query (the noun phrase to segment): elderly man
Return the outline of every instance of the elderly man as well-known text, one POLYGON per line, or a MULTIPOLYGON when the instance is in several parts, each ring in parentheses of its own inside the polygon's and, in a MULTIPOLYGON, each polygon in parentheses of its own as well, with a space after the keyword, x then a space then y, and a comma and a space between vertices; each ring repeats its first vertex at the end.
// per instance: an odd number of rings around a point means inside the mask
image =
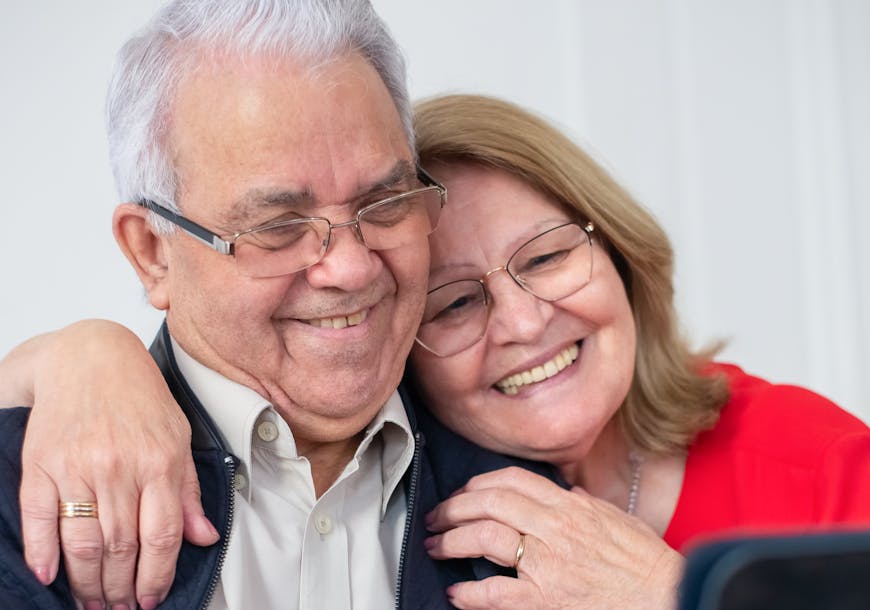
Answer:
MULTIPOLYGON (((396 391, 424 304, 428 263, 427 235, 435 228, 446 193, 415 165, 401 55, 367 2, 356 0, 179 0, 168 5, 122 49, 109 92, 108 125, 112 163, 123 204, 116 209, 113 225, 116 240, 141 280, 153 305, 166 312, 166 321, 150 351, 189 419, 205 515, 217 525, 220 542, 208 547, 183 545, 171 590, 161 608, 447 608, 444 587, 451 582, 492 574, 493 565, 436 564, 424 553, 422 516, 451 488, 434 478, 429 450, 423 448, 409 397, 396 391)), ((0 600, 11 608, 70 608, 74 594, 85 608, 132 608, 135 558, 112 525, 136 531, 137 515, 102 514, 107 548, 68 554, 58 576, 50 565, 23 564, 16 498, 21 434, 28 412, 16 409, 3 412, 3 483, 0 600)), ((173 535, 163 553, 144 553, 138 564, 138 604, 149 610, 163 600, 172 577, 173 535)), ((87 537, 98 524, 94 490, 85 487, 59 490, 63 540, 87 537)), ((496 468, 507 462, 481 451, 474 467, 496 468)), ((164 516, 142 513, 138 518, 153 523, 164 516)))

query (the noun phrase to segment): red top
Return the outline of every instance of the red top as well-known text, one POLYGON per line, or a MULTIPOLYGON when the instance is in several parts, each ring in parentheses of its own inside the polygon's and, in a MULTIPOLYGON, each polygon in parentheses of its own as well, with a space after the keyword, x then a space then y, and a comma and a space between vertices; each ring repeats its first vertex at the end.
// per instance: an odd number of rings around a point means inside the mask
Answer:
POLYGON ((820 395, 799 387, 773 384, 746 374, 736 366, 716 364, 714 370, 723 372, 729 377, 731 396, 714 428, 699 435, 689 448, 682 490, 673 516, 663 538, 674 548, 684 552, 687 544, 718 534, 745 534, 799 532, 848 525, 870 528, 870 427, 820 395))

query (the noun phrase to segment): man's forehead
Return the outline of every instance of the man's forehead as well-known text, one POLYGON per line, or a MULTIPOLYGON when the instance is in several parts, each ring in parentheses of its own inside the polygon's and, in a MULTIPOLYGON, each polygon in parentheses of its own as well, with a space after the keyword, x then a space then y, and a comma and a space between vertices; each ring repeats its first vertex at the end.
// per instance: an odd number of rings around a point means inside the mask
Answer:
POLYGON ((331 205, 414 178, 412 155, 404 127, 383 81, 370 63, 359 55, 350 54, 322 65, 314 72, 293 62, 270 63, 221 60, 220 70, 210 69, 200 72, 179 87, 172 117, 172 137, 177 173, 184 193, 221 199, 222 215, 239 222, 259 213, 263 207, 331 205))
MULTIPOLYGON (((354 120, 361 123, 378 115, 380 120, 388 108, 404 133, 405 128, 385 83, 370 61, 355 51, 315 63, 290 57, 280 58, 255 56, 251 57, 221 54, 204 57, 196 62, 197 68, 190 71, 177 84, 167 110, 166 119, 170 140, 178 129, 184 129, 192 120, 207 127, 221 121, 227 113, 232 113, 242 127, 249 127, 261 119, 264 114, 272 114, 276 119, 304 121, 314 116, 343 115, 355 111, 354 120), (373 98, 372 92, 381 95, 381 103, 362 112, 354 103, 361 96, 373 98)), ((227 135, 224 124, 211 132, 218 136, 227 135)), ((304 132, 316 141, 318 135, 304 132)), ((311 142, 299 141, 303 145, 310 146, 311 142)))

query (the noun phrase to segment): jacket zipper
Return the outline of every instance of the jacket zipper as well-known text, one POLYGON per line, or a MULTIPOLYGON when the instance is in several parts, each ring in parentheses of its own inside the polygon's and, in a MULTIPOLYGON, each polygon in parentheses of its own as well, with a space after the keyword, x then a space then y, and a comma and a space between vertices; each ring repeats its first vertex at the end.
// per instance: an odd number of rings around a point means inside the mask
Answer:
POLYGON ((210 604, 219 581, 220 576, 227 551, 233 523, 235 498, 234 487, 234 481, 236 466, 233 456, 225 456, 224 462, 228 476, 228 481, 229 497, 226 533, 223 538, 215 572, 210 581, 204 601, 199 610, 206 610, 210 604))
POLYGON ((417 488, 419 476, 422 436, 420 432, 415 433, 415 446, 412 464, 411 476, 408 493, 406 519, 401 547, 396 587, 395 606, 396 610, 400 610, 401 606, 401 596, 403 576, 403 572, 409 536, 414 514, 417 488))

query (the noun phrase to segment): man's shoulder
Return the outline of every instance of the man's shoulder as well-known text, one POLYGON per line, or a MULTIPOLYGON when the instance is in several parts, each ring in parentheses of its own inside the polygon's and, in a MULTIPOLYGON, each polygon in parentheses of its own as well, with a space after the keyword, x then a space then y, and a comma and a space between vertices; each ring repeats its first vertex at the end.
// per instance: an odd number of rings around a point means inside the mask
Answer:
POLYGON ((27 407, 15 407, 11 408, 0 409, 0 460, 2 460, 3 476, 0 480, 0 485, 5 486, 11 480, 7 475, 6 469, 12 467, 17 468, 20 473, 14 477, 16 481, 20 478, 21 446, 24 434, 31 409, 27 407))
POLYGON ((25 427, 30 414, 31 408, 26 406, 13 407, 0 409, 0 434, 5 435, 15 432, 21 433, 25 427))
POLYGON ((18 495, 21 477, 21 449, 24 432, 31 409, 23 407, 0 409, 0 570, 5 573, 12 571, 9 562, 21 563, 21 556, 22 551, 19 500, 18 495))
POLYGON ((72 602, 65 576, 62 572, 49 588, 39 583, 24 562, 18 494, 21 476, 21 448, 30 411, 28 407, 0 409, 0 608, 35 608, 48 610, 71 607, 72 602))
POLYGON ((446 497, 463 485, 472 477, 479 474, 513 466, 521 467, 561 483, 556 470, 552 465, 523 459, 497 453, 479 446, 452 431, 442 424, 426 408, 417 408, 417 416, 420 430, 423 434, 426 444, 426 455, 430 463, 441 496, 446 497))

